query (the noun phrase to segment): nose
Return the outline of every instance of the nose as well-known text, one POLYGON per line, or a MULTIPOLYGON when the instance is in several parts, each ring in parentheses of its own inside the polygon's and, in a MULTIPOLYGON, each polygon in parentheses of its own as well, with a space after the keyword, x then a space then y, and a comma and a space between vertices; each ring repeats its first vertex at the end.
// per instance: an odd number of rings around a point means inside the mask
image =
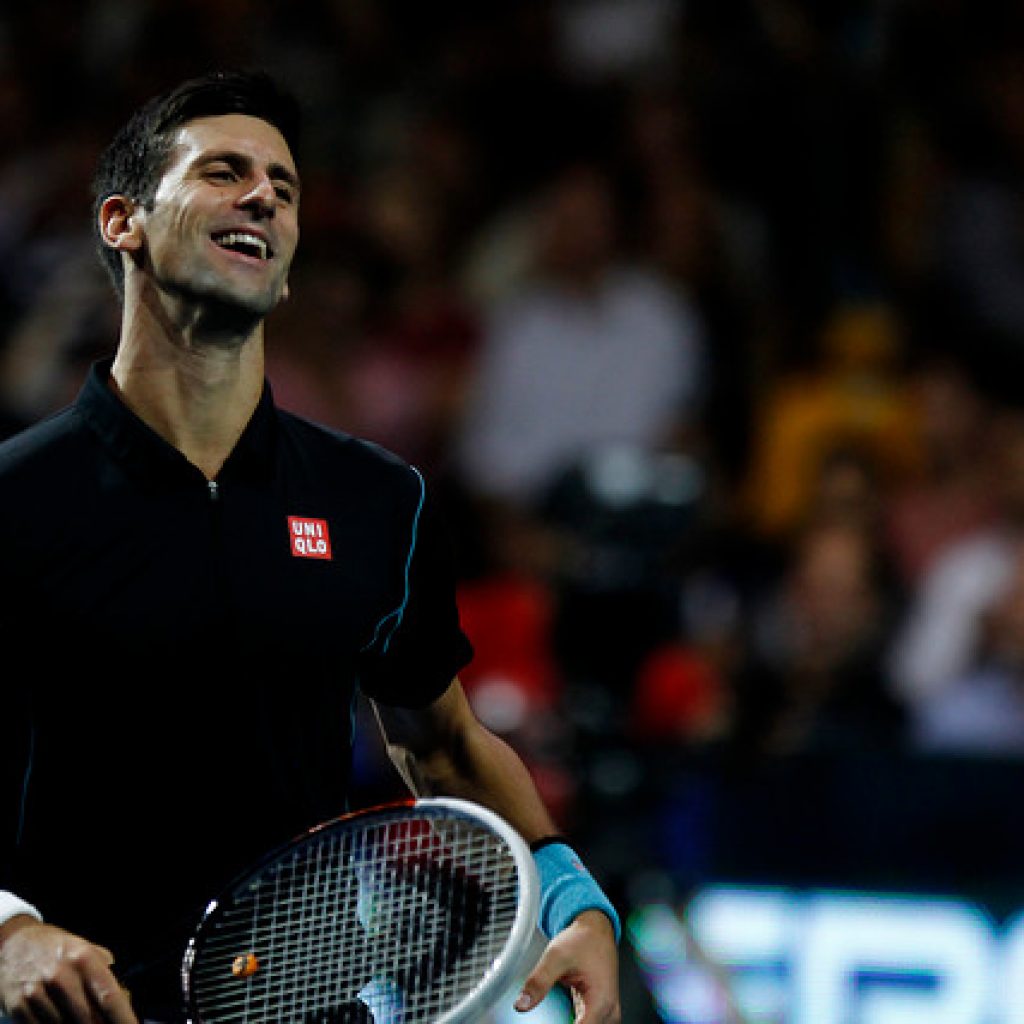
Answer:
POLYGON ((251 183, 251 187, 242 195, 239 201, 239 206, 251 210, 258 215, 272 217, 276 209, 277 199, 274 184, 268 176, 260 175, 251 183))

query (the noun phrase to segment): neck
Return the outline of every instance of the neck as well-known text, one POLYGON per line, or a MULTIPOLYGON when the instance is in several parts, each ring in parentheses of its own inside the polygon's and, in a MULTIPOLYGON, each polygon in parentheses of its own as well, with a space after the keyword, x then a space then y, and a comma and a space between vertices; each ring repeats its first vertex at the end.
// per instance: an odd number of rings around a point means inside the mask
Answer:
POLYGON ((111 372, 111 384, 128 407, 212 480, 217 475, 247 425, 260 398, 264 379, 264 360, 262 323, 244 337, 197 337, 194 328, 171 327, 170 322, 126 305, 121 337, 111 372))

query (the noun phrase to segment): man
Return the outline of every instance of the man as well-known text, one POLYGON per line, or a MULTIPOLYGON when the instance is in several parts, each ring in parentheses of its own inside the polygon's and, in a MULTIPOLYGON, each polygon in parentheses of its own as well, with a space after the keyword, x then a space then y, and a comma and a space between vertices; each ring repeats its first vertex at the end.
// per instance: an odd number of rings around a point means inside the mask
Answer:
MULTIPOLYGON (((218 74, 191 81, 141 109, 102 157, 95 188, 95 227, 124 309, 115 357, 96 365, 73 406, 0 446, 0 561, 4 574, 3 634, 7 657, 26 668, 5 696, 0 859, 0 1009, 20 1024, 167 1019, 173 1011, 180 944, 217 888, 270 847, 345 808, 353 702, 358 686, 373 702, 391 757, 414 792, 457 795, 489 805, 534 843, 555 831, 519 757, 474 718, 456 676, 472 654, 458 622, 443 544, 421 475, 373 446, 307 423, 276 408, 264 380, 264 320, 288 292, 288 274, 299 236, 295 104, 263 76, 218 74)), ((564 844, 553 842, 536 854, 547 894, 550 943, 515 1005, 529 1009, 558 981, 569 986, 587 1023, 618 1020, 616 915, 593 881, 570 877, 564 844), (578 894, 566 904, 551 895, 566 884, 578 894)))

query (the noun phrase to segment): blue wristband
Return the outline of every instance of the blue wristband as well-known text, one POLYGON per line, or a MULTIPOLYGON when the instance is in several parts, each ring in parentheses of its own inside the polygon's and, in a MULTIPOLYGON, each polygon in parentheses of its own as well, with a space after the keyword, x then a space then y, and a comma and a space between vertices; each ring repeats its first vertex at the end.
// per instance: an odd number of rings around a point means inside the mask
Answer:
POLYGON ((584 866, 576 853, 565 842, 547 842, 534 850, 534 859, 539 872, 541 896, 539 927, 549 939, 561 932, 584 910, 599 910, 606 914, 612 923, 617 944, 621 934, 621 926, 618 915, 609 899, 584 866))

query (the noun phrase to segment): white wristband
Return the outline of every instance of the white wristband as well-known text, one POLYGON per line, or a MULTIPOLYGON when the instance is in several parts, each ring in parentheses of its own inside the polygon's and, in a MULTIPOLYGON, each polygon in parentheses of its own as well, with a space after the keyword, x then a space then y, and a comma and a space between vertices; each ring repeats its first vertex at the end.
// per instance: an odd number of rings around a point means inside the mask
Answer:
POLYGON ((12 918, 19 915, 29 915, 41 922, 43 919, 41 913, 33 906, 9 891, 0 890, 0 926, 12 918))

